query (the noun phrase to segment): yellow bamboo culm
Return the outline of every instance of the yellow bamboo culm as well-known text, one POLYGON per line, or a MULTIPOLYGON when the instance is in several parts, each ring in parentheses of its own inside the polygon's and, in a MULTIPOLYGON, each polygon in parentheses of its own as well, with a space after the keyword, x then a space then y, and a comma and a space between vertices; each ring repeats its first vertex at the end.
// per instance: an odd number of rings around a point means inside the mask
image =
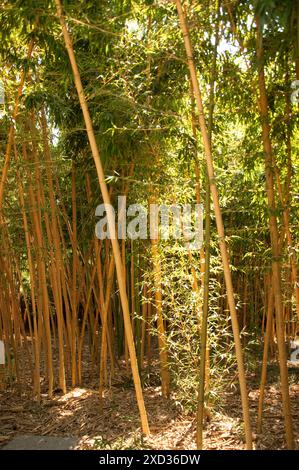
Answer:
MULTIPOLYGON (((142 431, 146 436, 150 433, 141 384, 138 367, 136 354, 130 318, 130 314, 125 282, 124 277, 124 269, 119 246, 117 238, 112 236, 111 241, 114 258, 121 302, 123 313, 125 330, 131 363, 131 366, 141 421, 142 431)), ((97 172, 100 187, 104 204, 110 205, 110 198, 105 180, 105 177, 97 144, 90 115, 85 96, 71 40, 62 11, 61 0, 55 0, 58 15, 61 25, 64 38, 65 44, 69 57, 72 68, 75 83, 85 123, 89 141, 97 172)), ((114 221, 111 211, 107 211, 107 220, 110 233, 113 234, 114 221)))
POLYGON ((168 361, 167 346, 165 329, 163 320, 162 309, 162 301, 161 278, 161 263, 159 255, 158 246, 158 239, 151 239, 151 245, 153 261, 153 270, 155 290, 155 304, 157 319, 158 341, 159 347, 159 351, 161 374, 161 381, 162 395, 168 399, 170 395, 170 379, 168 365, 168 361))
POLYGON ((248 397, 245 374, 240 336, 231 275, 229 264, 229 260, 225 237, 222 215, 219 203, 218 193, 215 181, 214 168, 210 141, 206 124, 202 101, 200 88, 193 56, 193 52, 186 18, 182 7, 181 0, 176 0, 176 4, 186 51, 188 65, 196 103, 198 110, 198 117, 204 148, 211 193, 213 200, 217 228, 225 281, 234 339, 240 386, 245 431, 246 447, 248 450, 252 449, 252 436, 249 411, 248 397))
POLYGON ((262 365, 261 380, 260 384, 259 401, 258 410, 257 431, 259 435, 262 430, 262 425, 263 403, 266 383, 267 373, 268 354, 270 342, 270 339, 272 332, 273 311, 274 305, 274 294, 272 285, 269 286, 268 300, 268 304, 266 322, 266 332, 264 338, 264 347, 262 365))
POLYGON ((77 352, 77 286, 77 273, 78 269, 77 262, 77 231, 76 198, 76 169, 75 164, 76 163, 72 162, 72 226, 73 238, 72 242, 73 256, 72 279, 72 311, 71 330, 72 334, 71 343, 71 365, 72 383, 72 387, 75 387, 77 383, 77 362, 76 358, 77 352))
POLYGON ((114 272, 115 264, 113 256, 112 256, 109 263, 108 275, 106 289, 106 297, 102 317, 102 323, 103 321, 102 327, 101 344, 100 367, 99 395, 100 399, 100 408, 102 411, 103 405, 103 390, 104 386, 106 365, 107 351, 108 331, 107 327, 108 323, 108 314, 112 288, 114 276, 114 272))
POLYGON ((273 171, 274 162, 270 132, 268 102, 264 69, 264 54, 262 28, 260 19, 257 15, 256 20, 257 29, 256 46, 258 69, 259 101, 259 108, 261 123, 265 165, 266 187, 269 216, 269 227, 271 243, 272 257, 272 278, 274 294, 275 317, 278 352, 281 383, 282 405, 283 410, 287 445, 288 449, 294 449, 295 444, 294 439, 290 402, 287 363, 284 333, 283 302, 281 279, 280 251, 277 220, 276 215, 276 204, 275 199, 273 171))

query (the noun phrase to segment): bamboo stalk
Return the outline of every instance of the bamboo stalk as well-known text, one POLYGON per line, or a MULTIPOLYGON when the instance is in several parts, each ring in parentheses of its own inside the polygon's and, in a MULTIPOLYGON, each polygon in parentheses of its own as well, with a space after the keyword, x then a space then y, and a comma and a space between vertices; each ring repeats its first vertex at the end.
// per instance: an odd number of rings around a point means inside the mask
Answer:
POLYGON ((77 382, 77 318, 77 259, 77 219, 76 196, 76 170, 74 160, 72 163, 72 215, 73 251, 73 258, 72 281, 72 329, 71 327, 72 334, 71 349, 72 353, 71 357, 72 373, 72 387, 75 387, 77 382))
POLYGON ((100 400, 100 409, 103 410, 103 390, 105 378, 106 360, 107 342, 108 328, 107 330, 108 318, 108 311, 111 298, 111 292, 113 284, 115 264, 114 258, 115 257, 111 256, 108 273, 106 287, 106 295, 104 307, 102 317, 102 326, 101 345, 100 368, 99 394, 100 400))
POLYGON ((180 0, 176 0, 176 4, 185 46, 188 64, 193 88, 199 115, 199 122, 205 153, 211 193, 213 199, 216 222, 219 240, 219 244, 222 260, 228 300, 235 345, 241 395, 243 413, 245 429, 246 449, 252 449, 252 439, 248 399, 246 382, 241 343, 240 341, 239 328, 234 297, 232 281, 229 264, 228 252, 226 246, 224 228, 215 179, 212 152, 207 129, 205 119, 200 89, 195 66, 191 42, 186 19, 182 7, 180 0))
POLYGON ((147 303, 146 299, 147 295, 147 286, 148 285, 144 284, 142 290, 142 313, 141 342, 141 347, 140 360, 141 368, 145 367, 144 366, 145 346, 146 332, 147 312, 147 303))
MULTIPOLYGON (((202 320, 201 325, 201 356, 199 376, 198 398, 197 419, 197 449, 203 449, 203 425, 205 406, 205 392, 208 392, 209 355, 208 336, 209 293, 210 269, 210 246, 211 228, 210 187, 208 175, 206 175, 206 189, 205 212, 205 260, 204 287, 202 320)), ((213 115, 215 103, 215 92, 217 56, 217 50, 219 42, 219 20, 220 2, 216 1, 216 23, 215 42, 213 54, 213 60, 211 70, 209 101, 209 108, 208 131, 210 146, 212 148, 213 115)))
MULTIPOLYGON (((158 232, 155 236, 151 236, 151 245, 153 268, 154 291, 155 307, 157 318, 158 341, 161 375, 161 383, 162 395, 168 399, 170 395, 170 379, 168 367, 167 341, 162 312, 162 287, 161 264, 158 243, 158 232)), ((149 201, 149 206, 155 204, 156 200, 153 196, 149 201)))
MULTIPOLYGON (((79 71, 76 61, 70 36, 63 16, 62 7, 60 0, 55 0, 58 16, 60 20, 66 48, 68 53, 73 72, 74 79, 86 126, 86 128, 97 172, 99 182, 104 203, 110 205, 110 199, 108 191, 98 148, 93 129, 92 123, 83 89, 79 71)), ((137 401, 139 409, 143 433, 147 435, 150 434, 140 379, 131 325, 127 294, 124 279, 123 266, 118 241, 117 239, 112 237, 111 242, 114 256, 121 301, 123 310, 125 329, 131 361, 131 365, 135 388, 137 401)), ((107 219, 110 233, 113 233, 113 223, 112 214, 108 210, 107 219)))
POLYGON ((261 121, 263 145, 265 160, 266 188, 269 214, 269 224, 272 254, 273 289, 274 289, 277 335, 277 339, 281 384, 282 399, 286 436, 288 450, 294 448, 294 441, 291 412, 290 403, 288 377, 284 339, 284 332, 282 302, 281 277, 280 258, 277 221, 275 212, 276 208, 274 188, 272 147, 270 137, 270 132, 267 95, 266 88, 264 70, 264 59, 262 29, 260 23, 260 19, 256 16, 257 34, 256 42, 258 66, 259 96, 259 108, 261 121))
MULTIPOLYGON (((121 242, 121 250, 122 260, 124 268, 124 279, 125 285, 127 281, 126 262, 126 246, 125 239, 122 239, 121 242)), ((129 369, 129 354, 127 340, 125 335, 124 338, 124 350, 125 358, 126 370, 128 373, 129 369)))
POLYGON ((274 301, 274 296, 273 287, 271 283, 269 287, 268 301, 267 316, 266 331, 264 341, 264 348, 263 355, 261 376, 259 398, 258 411, 257 432, 260 434, 262 430, 262 421, 263 405, 267 374, 268 353, 269 349, 270 339, 272 332, 272 328, 274 301))
POLYGON ((83 317, 82 322, 80 338, 78 346, 78 382, 80 386, 82 382, 82 354, 85 332, 85 326, 88 312, 92 295, 94 280, 97 268, 96 262, 95 264, 91 275, 90 284, 86 300, 83 317))

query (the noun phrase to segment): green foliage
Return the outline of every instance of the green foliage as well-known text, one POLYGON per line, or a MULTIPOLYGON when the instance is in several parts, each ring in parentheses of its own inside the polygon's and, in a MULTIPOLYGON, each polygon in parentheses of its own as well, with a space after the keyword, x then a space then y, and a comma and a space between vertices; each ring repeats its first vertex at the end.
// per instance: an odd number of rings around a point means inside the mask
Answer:
MULTIPOLYGON (((195 163, 198 159, 201 176, 201 200, 205 199, 205 169, 201 139, 192 136, 190 92, 186 59, 174 4, 152 0, 136 1, 125 0, 77 1, 72 0, 63 2, 96 135, 113 200, 129 184, 128 203, 147 203, 150 192, 155 194, 160 204, 195 202, 195 163), (127 178, 131 162, 134 164, 134 176, 127 178)), ((213 150, 220 200, 227 236, 240 319, 246 302, 247 314, 246 333, 256 332, 262 321, 264 293, 263 278, 271 269, 270 239, 268 234, 264 168, 260 124, 257 105, 257 69, 254 14, 261 15, 264 27, 265 62, 273 147, 278 168, 286 193, 288 168, 287 143, 291 144, 291 195, 288 205, 294 244, 298 243, 299 184, 298 173, 298 111, 295 105, 287 111, 286 104, 295 75, 296 39, 295 2, 274 0, 232 2, 232 14, 245 50, 239 48, 227 10, 221 8, 221 39, 217 61, 216 97, 213 132, 213 150), (251 294, 257 281, 262 287, 255 297, 244 298, 244 284, 251 294)), ((38 117, 41 107, 45 108, 52 141, 55 175, 60 180, 61 200, 57 201, 57 208, 66 207, 67 215, 71 217, 71 165, 74 160, 77 169, 78 237, 83 259, 94 233, 94 209, 101 201, 96 175, 80 107, 59 24, 55 15, 54 2, 5 0, 0 13, 0 54, 7 99, 6 113, 1 119, 0 149, 3 155, 21 69, 26 68, 28 75, 21 102, 19 122, 16 133, 17 151, 28 136, 24 123, 33 109, 38 117), (88 173, 91 181, 92 199, 88 204, 84 179, 88 173), (32 59, 26 59, 29 41, 33 37, 35 45, 32 59)), ((175 400, 190 409, 195 408, 200 356, 199 314, 202 292, 194 294, 190 261, 181 244, 170 241, 159 244, 162 268, 163 314, 167 329, 167 339, 175 400)), ((209 335, 212 400, 218 401, 220 387, 235 367, 231 328, 226 302, 223 275, 218 248, 215 221, 212 215, 211 265, 209 335)), ((210 1, 193 2, 188 12, 192 40, 203 92, 204 107, 207 111, 215 26, 215 15, 210 1)), ((12 160, 4 204, 4 212, 8 222, 10 240, 21 262, 25 290, 29 298, 28 264, 18 197, 16 190, 16 171, 21 171, 25 194, 34 164, 30 155, 30 162, 12 160)), ((142 279, 154 285, 148 245, 141 253, 142 279)), ((103 440, 96 443, 96 448, 138 448, 138 442, 113 444, 103 440)), ((193 265, 200 280, 200 253, 193 253, 193 265)), ((71 260, 72 248, 65 223, 62 228, 67 240, 67 252, 71 260)), ((277 214, 281 229, 283 206, 278 203, 277 214)), ((289 254, 285 249, 281 260, 287 265, 289 254)), ((45 174, 45 161, 39 163, 41 172, 45 174)), ((288 282, 288 269, 284 273, 284 285, 288 282)), ((38 136, 37 146, 42 155, 42 145, 38 136)), ((153 335, 156 330, 155 317, 152 323, 153 335)), ((48 196, 44 211, 50 209, 48 196)), ((28 206, 26 210, 29 215, 32 208, 28 206)))

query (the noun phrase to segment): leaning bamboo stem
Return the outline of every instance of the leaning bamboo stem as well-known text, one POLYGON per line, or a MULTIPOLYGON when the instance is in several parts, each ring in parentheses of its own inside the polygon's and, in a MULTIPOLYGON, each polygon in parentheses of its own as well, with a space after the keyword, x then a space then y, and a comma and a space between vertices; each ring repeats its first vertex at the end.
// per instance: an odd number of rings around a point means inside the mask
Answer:
POLYGON ((205 263, 204 292, 201 328, 201 348, 200 359, 199 382, 198 395, 197 418, 197 432, 196 436, 198 449, 202 449, 203 445, 203 428, 204 410, 205 402, 204 398, 205 392, 205 387, 207 359, 207 346, 208 322, 209 300, 209 289, 210 267, 210 196, 209 185, 207 181, 206 189, 207 188, 206 194, 205 213, 206 218, 205 231, 205 263))
MULTIPOLYGON (((75 83, 81 107, 83 114, 89 141, 96 168, 101 191, 104 203, 110 206, 110 200, 100 156, 93 129, 92 123, 83 88, 78 67, 76 61, 70 36, 63 16, 62 7, 60 0, 55 0, 58 16, 60 20, 66 48, 68 53, 73 73, 75 83)), ((131 361, 131 365, 135 388, 136 392, 136 396, 140 414, 143 432, 147 435, 150 433, 149 428, 139 373, 130 319, 130 315, 127 295, 123 272, 123 265, 120 252, 118 240, 112 236, 111 242, 115 261, 118 282, 124 318, 125 329, 131 361)), ((107 218, 110 233, 113 233, 114 222, 110 211, 108 211, 107 218)))
POLYGON ((204 147, 211 193, 213 200, 219 241, 219 245, 222 259, 228 301, 235 344, 236 355, 238 367, 239 378, 245 430, 246 445, 247 449, 252 449, 252 439, 248 399, 246 382, 241 343, 240 338, 238 321, 235 303, 227 248, 225 240, 224 228, 215 179, 213 161, 211 149, 204 113, 200 89, 195 65, 193 57, 193 52, 189 33, 187 23, 180 0, 176 0, 176 4, 185 45, 186 52, 191 79, 199 115, 199 123, 204 147))
MULTIPOLYGON (((203 444, 203 424, 205 404, 205 391, 207 391, 209 364, 208 337, 209 293, 210 269, 210 246, 211 226, 210 187, 208 178, 207 176, 206 181, 205 219, 205 262, 203 308, 201 327, 201 358, 199 376, 198 402, 197 415, 197 448, 202 450, 203 444)), ((211 70, 209 105, 209 110, 208 131, 210 146, 212 146, 213 117, 215 102, 215 87, 217 68, 217 51, 219 40, 219 18, 220 2, 216 1, 216 23, 215 44, 213 54, 213 60, 211 70)))

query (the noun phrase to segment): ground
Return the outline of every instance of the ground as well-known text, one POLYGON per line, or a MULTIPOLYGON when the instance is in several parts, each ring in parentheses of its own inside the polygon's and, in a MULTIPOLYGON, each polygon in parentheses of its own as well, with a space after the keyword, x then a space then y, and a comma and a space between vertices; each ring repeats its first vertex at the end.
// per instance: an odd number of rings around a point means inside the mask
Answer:
MULTIPOLYGON (((21 388, 15 383, 0 394, 0 446, 4 445, 15 436, 26 435, 78 437, 77 449, 172 449, 176 450, 187 449, 195 449, 195 416, 185 412, 172 399, 167 400, 162 397, 160 386, 147 386, 144 391, 144 396, 150 424, 151 436, 143 439, 140 430, 140 421, 132 382, 120 373, 118 378, 106 389, 103 412, 99 408, 98 384, 96 380, 88 381, 88 386, 71 390, 64 397, 58 389, 51 400, 43 393, 41 403, 34 401, 31 396, 29 383, 21 388)), ((263 433, 259 437, 256 433, 256 423, 259 389, 259 371, 248 374, 248 383, 254 443, 255 449, 285 449, 284 432, 277 366, 273 364, 269 369, 264 408, 263 433)), ((223 391, 220 403, 212 409, 211 421, 205 424, 204 449, 244 449, 242 417, 239 393, 237 383, 223 391)), ((291 367, 290 372, 290 390, 296 446, 299 450, 299 368, 291 367)))

